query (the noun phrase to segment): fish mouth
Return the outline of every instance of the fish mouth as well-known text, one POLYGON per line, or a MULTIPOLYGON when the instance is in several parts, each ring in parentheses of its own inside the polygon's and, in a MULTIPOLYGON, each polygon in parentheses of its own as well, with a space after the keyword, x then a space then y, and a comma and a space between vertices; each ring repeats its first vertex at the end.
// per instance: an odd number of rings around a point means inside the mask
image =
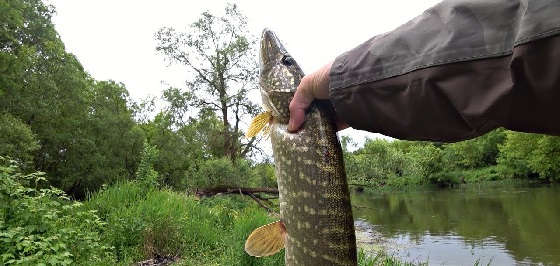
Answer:
POLYGON ((274 32, 267 28, 265 28, 262 33, 261 39, 260 60, 261 73, 269 69, 273 66, 287 54, 286 50, 274 32))

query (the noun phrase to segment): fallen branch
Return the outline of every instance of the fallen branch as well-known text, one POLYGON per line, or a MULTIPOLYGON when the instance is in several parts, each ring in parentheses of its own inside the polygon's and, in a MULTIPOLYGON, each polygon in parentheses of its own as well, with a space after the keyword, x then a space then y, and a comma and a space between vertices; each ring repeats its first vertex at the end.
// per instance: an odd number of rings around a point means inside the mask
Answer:
POLYGON ((278 198, 279 194, 278 189, 274 188, 265 188, 267 187, 259 188, 245 188, 235 187, 237 188, 229 187, 217 187, 215 188, 197 189, 195 193, 196 197, 209 197, 220 194, 234 194, 247 195, 257 203, 260 207, 264 208, 267 212, 272 212, 273 203, 269 200, 278 198), (268 194, 267 198, 259 193, 268 194))
POLYGON ((195 195, 199 197, 208 197, 213 196, 217 194, 239 194, 246 195, 258 193, 263 193, 275 196, 279 193, 277 188, 265 188, 267 187, 259 188, 244 188, 236 187, 238 188, 228 187, 217 187, 215 188, 196 189, 195 195))
POLYGON ((257 204, 269 212, 271 212, 271 209, 263 204, 254 194, 248 194, 253 200, 257 202, 257 204))

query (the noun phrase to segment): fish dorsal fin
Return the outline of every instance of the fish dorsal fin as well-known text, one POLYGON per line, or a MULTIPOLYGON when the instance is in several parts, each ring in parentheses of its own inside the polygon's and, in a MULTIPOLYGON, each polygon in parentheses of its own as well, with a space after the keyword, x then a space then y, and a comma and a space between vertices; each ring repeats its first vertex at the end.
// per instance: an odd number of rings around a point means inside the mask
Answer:
POLYGON ((278 221, 260 227, 254 230, 249 236, 246 241, 245 246, 245 250, 248 254, 252 256, 259 257, 269 256, 274 254, 280 251, 284 247, 286 236, 286 230, 285 226, 282 221, 278 221))
POLYGON ((263 131, 267 135, 270 131, 270 124, 272 120, 272 113, 269 111, 257 115, 255 118, 254 117, 247 131, 246 136, 247 138, 251 138, 256 136, 259 132, 263 131))

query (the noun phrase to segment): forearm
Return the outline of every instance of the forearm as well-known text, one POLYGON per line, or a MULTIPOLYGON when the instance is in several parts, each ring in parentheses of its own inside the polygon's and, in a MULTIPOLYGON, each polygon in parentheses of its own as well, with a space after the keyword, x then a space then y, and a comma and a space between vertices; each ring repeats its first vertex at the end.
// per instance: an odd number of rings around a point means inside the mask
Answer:
POLYGON ((335 60, 330 73, 330 97, 339 115, 352 127, 380 133, 403 139, 455 141, 474 137, 501 126, 520 131, 537 132, 560 135, 560 122, 557 116, 560 112, 560 45, 560 1, 531 1, 495 0, 491 1, 445 1, 392 32, 373 39, 342 55, 335 60))

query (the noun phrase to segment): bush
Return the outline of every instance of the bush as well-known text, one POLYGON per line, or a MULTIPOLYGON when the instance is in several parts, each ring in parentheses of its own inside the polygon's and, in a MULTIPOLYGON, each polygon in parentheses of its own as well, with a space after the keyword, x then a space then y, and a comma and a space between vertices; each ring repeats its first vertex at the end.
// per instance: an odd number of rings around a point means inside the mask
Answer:
POLYGON ((277 187, 277 182, 274 171, 274 165, 270 163, 264 163, 256 164, 252 169, 252 174, 253 178, 249 181, 249 185, 253 187, 277 187))
POLYGON ((501 174, 509 178, 516 177, 535 177, 552 181, 560 179, 560 137, 514 132, 510 131, 506 133, 506 140, 504 144, 500 146, 500 154, 498 160, 498 164, 501 174))
POLYGON ((508 178, 521 177, 526 177, 532 172, 528 164, 527 159, 532 149, 536 146, 535 137, 530 134, 511 132, 506 132, 506 140, 504 144, 500 146, 500 153, 497 161, 502 174, 508 178))
POLYGON ((54 188, 41 188, 41 183, 46 181, 44 173, 38 172, 30 174, 22 174, 14 161, 8 161, 0 157, 0 264, 24 264, 29 265, 42 263, 63 265, 92 263, 111 264, 114 260, 110 247, 101 242, 101 233, 106 225, 96 214, 94 210, 84 210, 79 202, 70 202, 67 196, 61 190, 54 188))
POLYGON ((408 168, 409 170, 405 173, 407 177, 417 177, 416 180, 418 180, 418 177, 426 183, 431 175, 441 172, 444 168, 444 165, 442 161, 442 151, 430 143, 425 143, 412 146, 408 148, 409 152, 405 154, 412 161, 408 168))
POLYGON ((503 178, 498 167, 496 166, 491 166, 483 168, 482 168, 470 171, 465 171, 464 176, 464 181, 467 183, 472 183, 488 181, 493 181, 502 180, 503 178))
POLYGON ((158 172, 154 170, 153 165, 155 161, 158 157, 158 151, 156 147, 151 145, 146 141, 144 143, 144 148, 141 159, 140 163, 136 172, 136 178, 147 187, 154 187, 158 185, 158 176, 159 176, 158 172))
POLYGON ((529 160, 528 164, 530 168, 534 171, 539 174, 542 179, 547 179, 551 181, 556 181, 560 180, 560 137, 550 136, 543 136, 539 139, 538 139, 536 148, 532 152, 532 156, 528 158, 529 160))
POLYGON ((86 204, 89 209, 99 209, 107 223, 107 229, 102 236, 110 245, 114 246, 115 254, 118 261, 127 264, 140 260, 160 256, 174 256, 186 254, 199 254, 205 250, 197 250, 201 245, 213 246, 218 237, 210 239, 201 234, 215 234, 215 228, 209 225, 207 221, 211 221, 209 213, 198 206, 197 202, 192 199, 167 190, 149 189, 139 182, 128 182, 115 185, 91 196, 90 200, 86 204))
POLYGON ((20 120, 9 114, 0 114, 0 137, 0 156, 10 157, 15 160, 20 164, 28 163, 32 162, 34 152, 39 149, 39 144, 31 130, 30 127, 20 120))
POLYGON ((382 186, 386 184, 388 179, 395 177, 402 177, 406 172, 410 172, 411 163, 409 158, 407 158, 403 152, 393 147, 391 143, 385 140, 375 139, 377 140, 369 140, 365 143, 364 147, 351 154, 346 154, 345 159, 345 165, 350 183, 373 186, 382 186))
POLYGON ((229 159, 225 157, 215 159, 210 159, 202 162, 199 168, 189 180, 189 187, 194 188, 204 188, 224 186, 235 187, 243 187, 249 185, 249 180, 253 179, 253 174, 250 162, 244 159, 239 159, 234 163, 229 159))
POLYGON ((462 169, 474 169, 496 164, 496 160, 499 152, 499 146, 504 142, 506 137, 504 129, 497 129, 482 136, 473 139, 450 144, 445 144, 443 147, 443 159, 447 169, 449 170, 462 169))
POLYGON ((458 170, 456 171, 440 172, 430 175, 429 180, 430 184, 435 184, 441 186, 450 186, 450 185, 462 183, 464 179, 464 176, 463 171, 458 170))

